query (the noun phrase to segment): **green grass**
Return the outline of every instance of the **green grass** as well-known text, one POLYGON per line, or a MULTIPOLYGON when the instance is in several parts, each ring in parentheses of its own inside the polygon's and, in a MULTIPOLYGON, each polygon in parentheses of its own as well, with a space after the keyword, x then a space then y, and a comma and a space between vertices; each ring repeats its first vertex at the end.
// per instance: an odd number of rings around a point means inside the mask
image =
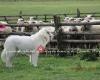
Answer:
MULTIPOLYGON (((88 62, 80 60, 79 59, 79 58, 75 56, 76 57, 68 57, 64 58, 56 57, 52 57, 40 56, 37 69, 36 67, 35 69, 32 65, 30 65, 28 61, 28 57, 24 56, 17 56, 14 61, 14 67, 10 69, 9 68, 5 68, 0 59, 0 80, 100 80, 100 58, 98 61, 92 62, 88 62)), ((6 2, 1 1, 0 4, 0 15, 17 15, 21 9, 23 12, 23 14, 48 14, 53 13, 51 14, 58 13, 75 13, 77 8, 78 8, 82 11, 80 12, 100 12, 100 0, 92 0, 94 1, 88 0, 89 1, 83 0, 71 0, 53 1, 48 1, 44 0, 43 2, 41 1, 35 1, 30 2, 26 1, 12 2, 7 2, 4 0, 6 2)))
POLYGON ((56 57, 49 57, 43 56, 45 57, 41 56, 39 58, 38 66, 39 67, 35 68, 31 65, 30 64, 28 61, 28 57, 24 56, 17 56, 15 60, 14 61, 14 67, 10 69, 9 68, 5 68, 1 62, 0 63, 0 80, 56 80, 54 79, 59 80, 100 80, 100 63, 99 65, 100 61, 99 60, 94 62, 90 62, 82 61, 82 60, 80 61, 78 57, 74 56, 75 57, 68 57, 64 58, 56 57))
POLYGON ((27 1, 10 2, 2 2, 1 0, 0 4, 0 8, 1 12, 0 10, 0 15, 16 15, 18 14, 20 10, 22 10, 24 14, 43 14, 58 13, 74 13, 72 12, 76 13, 76 9, 78 8, 82 11, 80 12, 100 12, 100 8, 99 10, 100 4, 100 0, 96 0, 90 1, 92 0, 87 1, 79 0, 70 0, 72 1, 68 0, 66 1, 64 0, 60 1, 42 1, 44 2, 40 1, 37 2, 35 1, 36 2, 32 1, 29 2, 27 1))

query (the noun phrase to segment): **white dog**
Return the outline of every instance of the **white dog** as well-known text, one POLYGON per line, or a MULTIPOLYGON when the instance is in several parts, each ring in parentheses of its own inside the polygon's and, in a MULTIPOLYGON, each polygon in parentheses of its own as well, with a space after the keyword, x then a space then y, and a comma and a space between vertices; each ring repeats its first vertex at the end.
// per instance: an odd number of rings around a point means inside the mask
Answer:
POLYGON ((40 31, 33 35, 29 36, 23 36, 15 35, 9 36, 6 40, 4 45, 4 49, 1 54, 1 58, 2 60, 6 65, 6 67, 12 67, 12 58, 14 57, 16 50, 20 50, 31 51, 31 52, 30 56, 31 54, 30 60, 31 58, 30 63, 31 61, 32 65, 36 67, 37 66, 37 62, 39 54, 39 52, 41 51, 41 49, 45 48, 46 45, 50 40, 51 39, 55 36, 50 32, 54 32, 55 31, 55 27, 54 29, 52 26, 49 30, 48 29, 44 28, 43 27, 40 31), (51 28, 51 31, 48 31, 50 30, 51 28), (39 47, 40 49, 40 51, 39 51, 39 47))

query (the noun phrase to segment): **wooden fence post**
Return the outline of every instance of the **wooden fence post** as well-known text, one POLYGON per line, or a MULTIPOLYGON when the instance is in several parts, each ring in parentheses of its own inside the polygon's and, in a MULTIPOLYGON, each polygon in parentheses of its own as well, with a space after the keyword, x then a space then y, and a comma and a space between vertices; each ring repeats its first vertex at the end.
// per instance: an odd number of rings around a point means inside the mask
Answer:
POLYGON ((47 22, 47 15, 45 13, 44 18, 44 22, 47 22))
POLYGON ((63 14, 65 18, 66 16, 67 18, 67 14, 63 14))
POLYGON ((8 23, 8 20, 6 16, 4 16, 4 20, 8 23))
POLYGON ((22 11, 19 12, 19 17, 22 18, 22 11))
POLYGON ((81 17, 80 16, 80 11, 77 7, 77 18, 81 17))
POLYGON ((55 15, 54 18, 54 23, 55 29, 57 33, 57 37, 56 35, 57 41, 57 46, 58 50, 62 50, 62 44, 61 46, 62 42, 61 32, 62 34, 62 32, 60 24, 60 17, 55 15))
POLYGON ((55 29, 57 32, 60 27, 60 17, 56 15, 54 15, 54 23, 55 29))

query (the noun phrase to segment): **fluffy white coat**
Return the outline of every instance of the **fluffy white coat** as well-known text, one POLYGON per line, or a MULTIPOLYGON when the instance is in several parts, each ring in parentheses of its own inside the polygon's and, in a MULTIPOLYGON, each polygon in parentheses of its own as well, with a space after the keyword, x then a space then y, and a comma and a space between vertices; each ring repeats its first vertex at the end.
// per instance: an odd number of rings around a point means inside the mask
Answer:
MULTIPOLYGON (((31 62, 33 66, 37 66, 38 57, 39 55, 39 51, 37 51, 37 49, 41 44, 44 48, 46 45, 50 40, 51 39, 55 36, 48 30, 44 28, 40 30, 40 31, 33 35, 29 36, 23 36, 15 35, 9 36, 6 40, 4 45, 4 49, 1 54, 1 58, 2 60, 6 65, 6 67, 12 67, 12 58, 14 57, 16 50, 22 50, 29 51, 30 50, 31 51, 30 58, 30 62, 31 62)), ((54 31, 54 29, 51 30, 54 31)))

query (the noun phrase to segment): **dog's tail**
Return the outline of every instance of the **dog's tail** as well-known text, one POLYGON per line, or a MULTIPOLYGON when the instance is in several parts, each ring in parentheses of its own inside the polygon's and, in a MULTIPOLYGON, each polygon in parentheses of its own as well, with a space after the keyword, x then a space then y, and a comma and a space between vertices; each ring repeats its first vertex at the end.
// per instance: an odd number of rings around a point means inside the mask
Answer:
POLYGON ((6 49, 4 49, 1 54, 1 59, 5 64, 6 60, 6 52, 7 54, 6 49))

